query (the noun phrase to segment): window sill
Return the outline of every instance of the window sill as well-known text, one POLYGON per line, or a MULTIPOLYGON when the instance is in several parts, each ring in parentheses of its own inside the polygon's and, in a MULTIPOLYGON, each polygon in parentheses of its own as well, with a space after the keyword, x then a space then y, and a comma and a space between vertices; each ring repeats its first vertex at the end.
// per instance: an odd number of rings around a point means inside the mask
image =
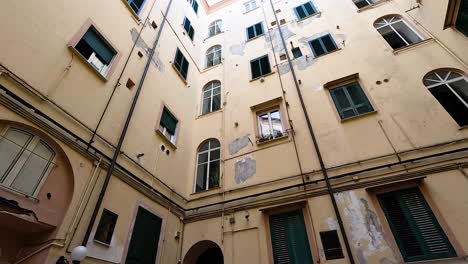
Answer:
POLYGON ((250 80, 250 82, 252 82, 265 78, 263 77, 267 77, 276 73, 277 72, 273 71, 269 73, 255 78, 250 80))
POLYGON ((195 120, 199 119, 213 115, 214 115, 223 111, 221 107, 219 110, 214 111, 207 113, 198 115, 195 119, 197 119, 195 120))
POLYGON ((3 190, 17 196, 28 199, 36 203, 39 203, 39 199, 36 198, 23 193, 9 187, 2 185, 0 185, 0 190, 3 190))
POLYGON ((182 75, 179 71, 174 64, 175 63, 171 63, 172 67, 176 73, 177 75, 184 84, 187 85, 187 81, 182 75))
POLYGON ((243 15, 244 15, 251 12, 260 8, 259 6, 256 7, 248 11, 244 11, 243 15))
POLYGON ((264 36, 266 34, 264 33, 261 34, 256 36, 252 38, 246 40, 246 43, 253 41, 259 38, 264 36))
POLYGON ((412 44, 396 49, 393 50, 393 53, 396 55, 400 53, 420 46, 430 42, 434 40, 432 38, 428 38, 412 44))
POLYGON ((381 0, 377 2, 372 4, 358 9, 357 12, 359 13, 367 10, 372 9, 385 3, 391 0, 381 0))
POLYGON ((358 119, 372 115, 379 113, 375 110, 364 114, 363 114, 351 117, 345 119, 341 119, 341 123, 343 123, 353 120, 358 119))
POLYGON ((177 148, 177 146, 172 142, 168 139, 167 138, 159 129, 156 129, 156 134, 160 136, 163 140, 167 144, 174 150, 178 149, 177 148))
POLYGON ((139 16, 131 7, 126 0, 122 0, 122 1, 127 9, 128 9, 132 16, 136 23, 137 22, 139 24, 143 23, 142 22, 141 18, 139 16))
MULTIPOLYGON (((69 46, 69 48, 73 53, 74 54, 81 60, 95 73, 96 73, 99 78, 105 82, 106 82, 110 79, 108 79, 108 75, 105 76, 103 75, 90 64, 73 46, 69 46)), ((110 64, 109 71, 112 66, 110 64)), ((112 65, 112 62, 111 63, 112 65)))
POLYGON ((311 15, 300 19, 297 19, 298 24, 299 23, 303 21, 313 17, 320 16, 321 14, 321 12, 317 12, 311 15))
MULTIPOLYGON (((215 65, 211 66, 210 66, 202 70, 202 74, 203 73, 205 72, 221 66, 222 65, 224 64, 221 62, 215 65)), ((223 60, 222 58, 221 60, 223 60)))
POLYGON ((211 192, 216 193, 217 191, 218 193, 221 188, 219 186, 217 187, 216 187, 206 190, 195 192, 194 192, 189 195, 198 195, 207 194, 211 192))
POLYGON ((100 245, 108 247, 112 246, 111 245, 107 243, 99 241, 99 240, 94 239, 93 242, 100 245))
POLYGON ((463 130, 468 129, 468 125, 463 126, 459 127, 459 130, 463 130))
POLYGON ((257 138, 256 143, 259 146, 267 145, 267 144, 271 143, 285 140, 289 138, 289 134, 287 131, 284 136, 278 137, 273 139, 260 142, 259 141, 257 138))

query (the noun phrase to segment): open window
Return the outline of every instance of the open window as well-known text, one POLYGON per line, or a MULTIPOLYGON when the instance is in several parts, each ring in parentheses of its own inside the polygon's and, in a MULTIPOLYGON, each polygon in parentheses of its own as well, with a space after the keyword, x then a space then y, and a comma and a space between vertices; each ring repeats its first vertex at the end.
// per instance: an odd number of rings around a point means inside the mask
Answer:
POLYGON ((97 30, 95 27, 91 25, 87 29, 86 31, 77 42, 73 45, 73 49, 79 53, 83 59, 87 61, 98 73, 105 77, 108 75, 110 67, 114 60, 117 54, 117 52, 105 39, 97 30))
POLYGON ((188 35, 191 40, 193 40, 195 32, 190 20, 186 17, 185 16, 183 23, 183 27, 185 31, 188 35))
POLYGON ((354 4, 360 9, 374 4, 382 0, 353 0, 354 4))
POLYGON ((424 77, 423 82, 426 87, 458 124, 460 127, 468 126, 468 78, 463 73, 449 69, 440 69, 429 73, 424 77))
POLYGON ((376 29, 393 49, 397 49, 414 44, 423 40, 420 34, 413 29, 407 22, 397 15, 389 15, 383 17, 379 19, 374 22, 374 26, 376 29))
POLYGON ((268 55, 263 56, 255 59, 250 62, 251 68, 251 79, 253 80, 259 78, 268 74, 272 72, 268 55))
POLYGON ((318 12, 317 11, 314 5, 310 1, 294 8, 294 11, 298 20, 301 20, 311 16, 318 12))
POLYGON ((255 116, 256 129, 256 133, 257 143, 263 143, 277 139, 284 138, 288 137, 288 130, 286 124, 287 124, 281 107, 282 97, 276 98, 251 107, 252 112, 255 116))
POLYGON ((251 26, 246 29, 247 39, 248 40, 255 38, 264 34, 263 24, 264 23, 260 22, 256 24, 251 26))
POLYGON ((195 187, 195 192, 205 191, 214 188, 219 187, 220 163, 220 142, 216 139, 208 139, 199 145, 197 152, 197 163, 195 187))
POLYGON ((159 125, 159 129, 158 131, 170 142, 174 145, 175 145, 178 126, 178 121, 176 117, 170 112, 168 108, 164 106, 163 109, 160 119, 159 125))
POLYGON ((212 22, 211 22, 209 26, 209 31, 208 36, 210 37, 216 35, 220 33, 222 33, 222 20, 216 20, 212 22))
POLYGON ((38 136, 20 128, 8 127, 4 133, 0 135, 0 184, 3 186, 29 196, 33 196, 37 195, 41 185, 50 172, 54 164, 56 153, 47 143, 38 136))

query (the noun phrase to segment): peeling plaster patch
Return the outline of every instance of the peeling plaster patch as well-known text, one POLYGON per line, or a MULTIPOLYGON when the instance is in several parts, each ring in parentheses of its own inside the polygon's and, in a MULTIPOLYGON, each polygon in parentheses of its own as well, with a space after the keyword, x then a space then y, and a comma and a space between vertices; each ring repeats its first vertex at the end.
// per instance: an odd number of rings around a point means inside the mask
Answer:
MULTIPOLYGON (((313 58, 308 55, 304 55, 304 56, 291 60, 291 62, 292 66, 297 68, 298 70, 302 71, 314 64, 314 62, 313 58)), ((278 66, 278 70, 280 74, 285 74, 289 72, 290 70, 289 64, 285 62, 286 63, 279 64, 278 66)))
POLYGON ((248 134, 244 136, 236 139, 229 144, 229 154, 232 155, 236 154, 238 152, 243 148, 249 145, 250 141, 249 136, 251 135, 249 134, 248 134))
MULTIPOLYGON (((278 53, 284 52, 284 48, 282 42, 278 27, 273 28, 275 29, 270 30, 270 33, 265 35, 265 40, 266 40, 265 44, 265 48, 269 49, 272 42, 274 51, 278 53)), ((288 25, 284 25, 280 27, 282 28, 281 29, 286 43, 289 38, 290 38, 296 35, 294 32, 290 31, 288 25)))
POLYGON ((337 220, 331 217, 328 217, 327 219, 327 223, 330 230, 336 230, 338 229, 338 225, 337 220))
POLYGON ((386 258, 383 258, 379 260, 380 264, 395 264, 395 263, 391 261, 386 258))
POLYGON ((353 242, 355 247, 362 251, 364 259, 379 252, 386 251, 392 251, 383 237, 382 228, 378 221, 376 214, 369 207, 367 200, 362 198, 358 199, 354 191, 350 191, 336 194, 336 199, 344 210, 344 214, 349 224, 352 242, 353 242))
MULTIPOLYGON (((134 28, 133 27, 130 31, 131 36, 133 42, 136 42, 136 47, 141 48, 148 57, 151 51, 151 50, 149 46, 147 44, 142 38, 138 38, 139 32, 134 28)), ((151 61, 154 66, 161 72, 164 72, 165 67, 159 57, 159 52, 157 51, 156 50, 151 61)))
POLYGON ((245 53, 245 48, 246 44, 244 41, 243 43, 231 46, 229 48, 230 53, 233 55, 243 56, 245 53))
POLYGON ((236 161, 235 166, 235 182, 238 184, 244 183, 245 181, 255 175, 256 171, 256 161, 250 157, 246 157, 246 158, 236 161))
POLYGON ((367 264, 367 261, 365 255, 364 257, 364 253, 361 247, 358 247, 356 251, 357 253, 357 257, 360 264, 367 264))

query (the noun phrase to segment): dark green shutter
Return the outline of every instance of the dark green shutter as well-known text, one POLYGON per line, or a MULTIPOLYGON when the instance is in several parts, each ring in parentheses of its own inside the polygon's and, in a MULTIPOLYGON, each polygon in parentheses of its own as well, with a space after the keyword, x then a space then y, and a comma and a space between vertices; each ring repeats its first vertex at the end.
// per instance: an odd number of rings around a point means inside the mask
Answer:
POLYGON ((263 27, 262 23, 259 23, 255 25, 255 28, 256 36, 258 36, 262 34, 263 34, 263 27))
POLYGON ((275 264, 309 264, 313 263, 308 239, 303 216, 302 211, 297 211, 283 214, 273 215, 269 216, 270 231, 272 243, 273 255, 275 264))
POLYGON ((184 19, 183 26, 186 32, 189 32, 191 25, 191 24, 190 20, 186 17, 184 19))
POLYGON ((97 55, 99 58, 103 60, 103 62, 109 65, 112 59, 115 55, 115 53, 103 40, 93 28, 91 28, 84 34, 83 39, 93 50, 97 55))
POLYGON ((139 207, 134 225, 126 259, 125 264, 154 264, 156 261, 157 252, 161 229, 162 219, 154 215, 141 207, 139 207))
POLYGON ((347 85, 331 89, 330 92, 335 105, 340 115, 341 119, 344 119, 360 115, 374 111, 374 110, 361 87, 356 81, 347 85))
POLYGON ((195 1, 194 1, 192 6, 194 11, 196 12, 194 13, 198 13, 198 3, 195 1))
POLYGON ((247 35, 248 39, 254 38, 255 37, 255 33, 254 26, 251 26, 247 28, 247 35))
POLYGON ((164 108, 161 118, 160 124, 164 126, 170 134, 175 134, 176 127, 178 122, 166 108, 164 108))
POLYGON ((420 191, 416 188, 412 188, 378 195, 378 198, 399 248, 405 261, 417 261, 454 257, 457 255, 420 191))
POLYGON ((457 29, 463 33, 468 37, 468 0, 461 0, 457 18, 455 26, 457 29))

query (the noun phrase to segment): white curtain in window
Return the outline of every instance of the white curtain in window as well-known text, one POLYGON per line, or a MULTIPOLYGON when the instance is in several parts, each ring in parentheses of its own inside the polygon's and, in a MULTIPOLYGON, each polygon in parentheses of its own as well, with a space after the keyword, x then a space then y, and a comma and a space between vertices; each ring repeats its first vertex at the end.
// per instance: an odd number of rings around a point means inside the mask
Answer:
POLYGON ((221 62, 222 49, 220 45, 215 45, 217 46, 214 46, 209 49, 208 50, 206 54, 207 66, 207 67, 211 67, 220 64, 221 62))
POLYGON ((215 20, 217 21, 213 21, 209 26, 209 36, 213 36, 222 32, 222 20, 215 20))

